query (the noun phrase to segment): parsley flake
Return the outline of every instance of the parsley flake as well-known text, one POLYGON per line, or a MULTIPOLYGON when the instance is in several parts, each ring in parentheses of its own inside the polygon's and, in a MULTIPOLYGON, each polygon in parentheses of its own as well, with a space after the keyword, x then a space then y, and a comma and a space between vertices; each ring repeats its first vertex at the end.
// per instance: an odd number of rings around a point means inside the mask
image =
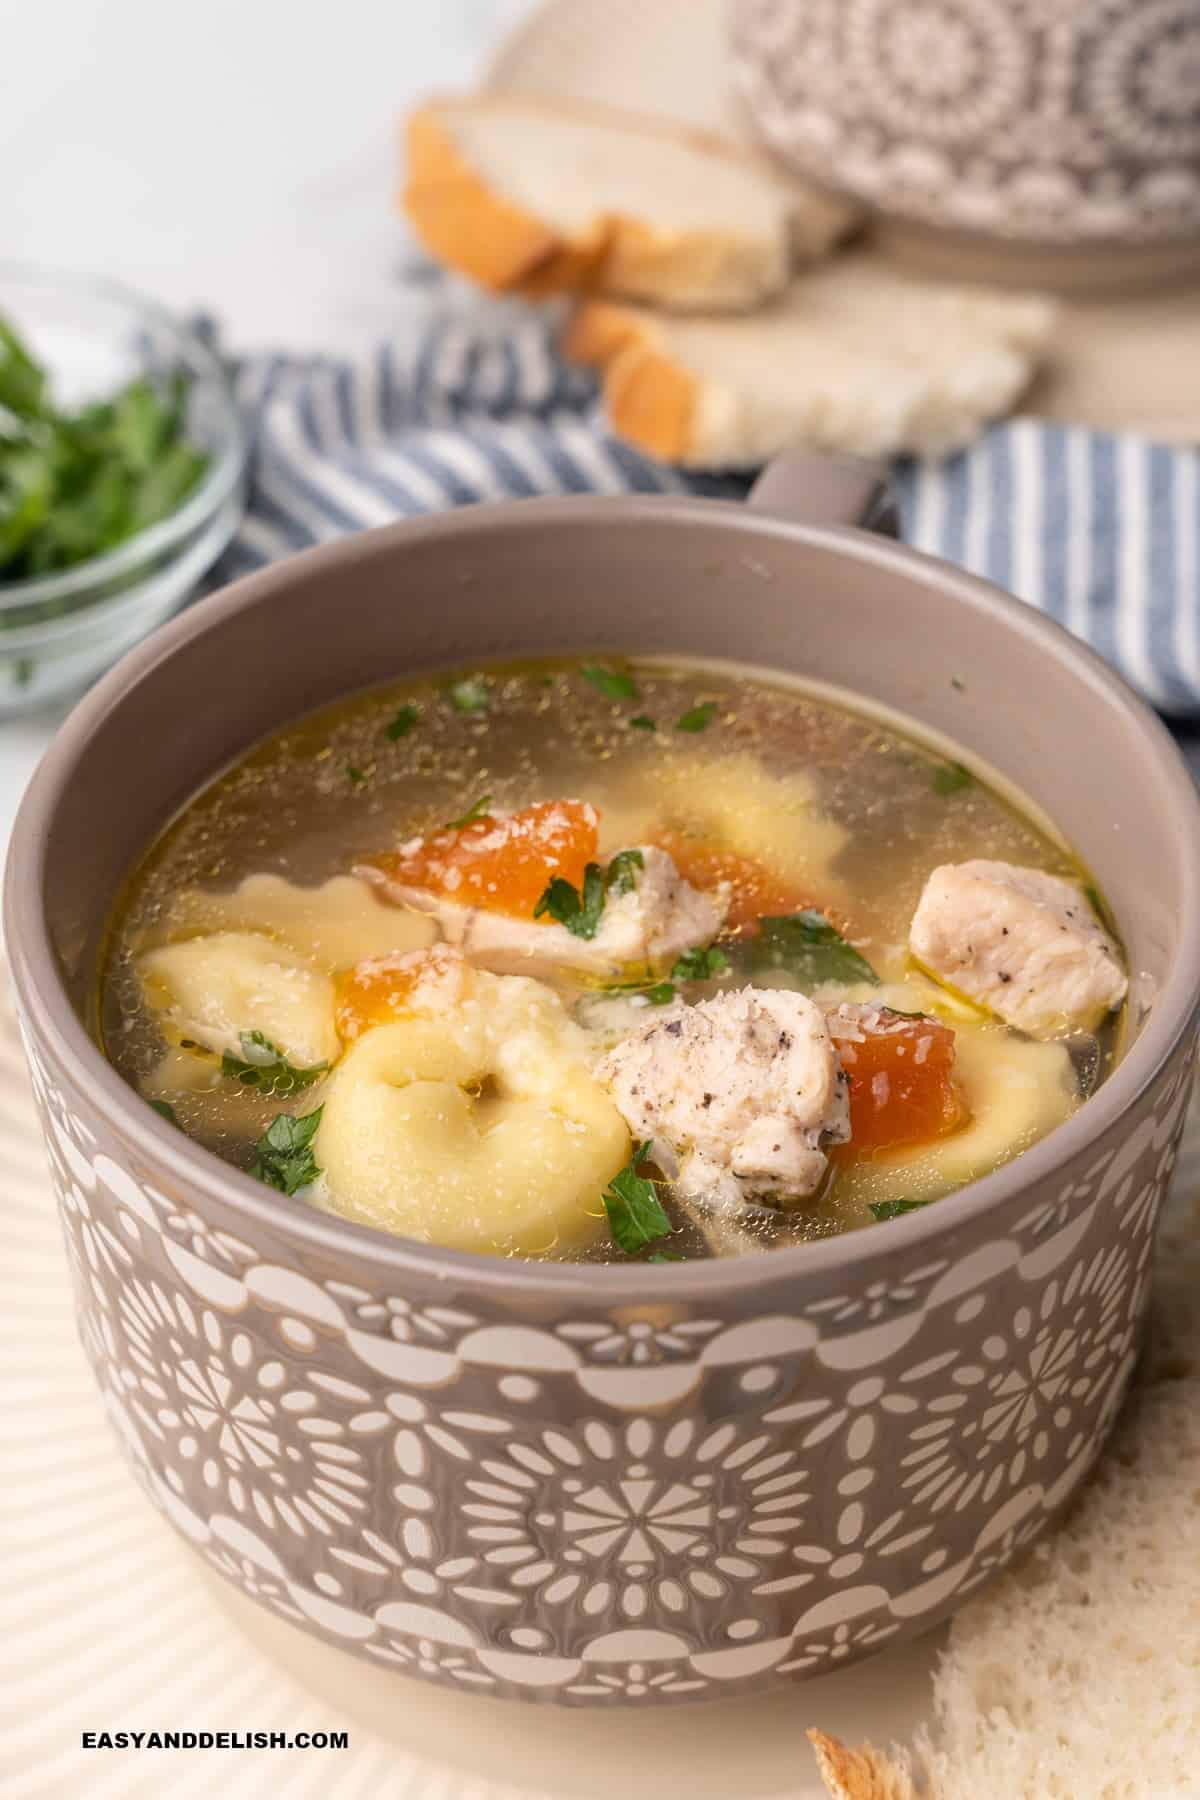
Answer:
POLYGON ((827 983, 879 985, 879 977, 867 961, 820 912, 808 909, 793 915, 760 918, 758 934, 747 943, 750 974, 759 976, 769 971, 783 971, 793 977, 802 991, 808 992, 827 983))
POLYGON ((869 1210, 877 1221, 883 1221, 922 1209, 930 1202, 905 1199, 899 1199, 883 1202, 869 1203, 869 1210))
POLYGON ((290 1196, 313 1182, 321 1172, 310 1147, 321 1120, 324 1106, 318 1106, 313 1112, 299 1117, 284 1113, 277 1115, 256 1145, 256 1159, 252 1172, 255 1178, 290 1196))
POLYGON ((563 877, 553 877, 535 905, 533 915, 535 919, 548 916, 579 938, 589 940, 596 936, 609 891, 624 895, 636 886, 635 870, 645 863, 639 850, 626 850, 615 855, 605 872, 593 861, 586 865, 581 892, 563 877))
POLYGON ((448 695, 451 705, 458 711, 467 714, 487 710, 490 699, 490 685, 482 676, 473 676, 452 684, 448 690, 448 695))
POLYGON ((647 1156, 650 1146, 648 1141, 635 1145, 630 1161, 612 1180, 604 1191, 603 1199, 613 1240, 619 1248, 630 1255, 671 1232, 671 1221, 658 1198, 655 1182, 637 1173, 638 1166, 647 1156))
POLYGON ((241 1057, 227 1050, 222 1056, 221 1073, 245 1087, 255 1089, 264 1095, 279 1096, 290 1094, 309 1086, 327 1072, 329 1065, 326 1061, 307 1068, 297 1068, 289 1062, 284 1052, 259 1030, 240 1033, 241 1057))
POLYGON ((175 1109, 169 1102, 160 1099, 149 1102, 153 1110, 176 1128, 180 1128, 178 1119, 175 1109))
POLYGON ((607 698, 612 700, 635 699, 639 698, 639 691, 633 678, 626 673, 594 664, 584 664, 580 671, 585 679, 607 698))
POLYGON ((937 766, 932 773, 931 786, 937 794, 947 796, 974 785, 974 776, 965 766, 957 762, 951 762, 937 766))
POLYGON ((368 782, 368 773, 359 767, 354 765, 347 765, 345 772, 348 779, 353 786, 360 786, 368 782))
POLYGON ((654 732, 657 728, 655 720, 646 714, 639 714, 631 717, 627 722, 630 728, 645 731, 654 732))
POLYGON ((400 708, 386 727, 384 735, 388 739, 394 741, 404 738, 413 730, 420 718, 420 708, 411 704, 405 704, 400 708))
POLYGON ((492 793, 485 793, 474 803, 463 816, 448 823, 442 828, 447 831, 455 831, 463 829, 487 816, 493 799, 492 793))
POLYGON ((728 957, 719 947, 693 948, 682 953, 671 970, 672 979, 679 981, 712 979, 727 972, 731 965, 728 957))
POLYGON ((675 721, 674 730, 692 733, 697 733, 706 729, 718 711, 717 703, 713 701, 705 701, 688 710, 675 721))

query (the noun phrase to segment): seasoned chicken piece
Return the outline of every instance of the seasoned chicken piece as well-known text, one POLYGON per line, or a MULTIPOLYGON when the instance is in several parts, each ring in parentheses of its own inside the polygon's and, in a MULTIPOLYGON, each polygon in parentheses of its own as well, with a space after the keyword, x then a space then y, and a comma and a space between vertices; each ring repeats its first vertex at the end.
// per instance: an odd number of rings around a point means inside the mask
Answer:
POLYGON ((1092 1025, 1122 1001, 1128 986, 1117 949, 1077 885, 1058 876, 997 861, 978 860, 940 866, 929 876, 910 927, 911 952, 928 971, 1013 1026, 1037 1037, 1092 1025))
POLYGON ((706 1000, 674 1017, 649 1022, 613 1049, 596 1070, 598 1079, 607 1086, 635 1138, 650 1140, 677 1169, 680 1199, 702 1201, 713 1211, 732 1211, 756 1200, 778 1201, 806 1197, 818 1189, 826 1169, 825 1145, 845 1141, 849 1135, 847 1085, 821 1010, 805 996, 786 991, 745 989, 706 1000))
POLYGON ((685 950, 708 945, 719 932, 728 902, 728 888, 703 893, 682 879, 669 855, 651 845, 638 848, 642 866, 630 865, 630 885, 624 893, 609 889, 594 937, 575 936, 563 924, 515 916, 502 911, 462 905, 435 891, 398 883, 373 864, 362 864, 355 873, 378 886, 391 901, 433 914, 447 942, 462 949, 474 961, 495 970, 536 975, 567 967, 603 979, 619 979, 627 969, 663 969, 685 950))

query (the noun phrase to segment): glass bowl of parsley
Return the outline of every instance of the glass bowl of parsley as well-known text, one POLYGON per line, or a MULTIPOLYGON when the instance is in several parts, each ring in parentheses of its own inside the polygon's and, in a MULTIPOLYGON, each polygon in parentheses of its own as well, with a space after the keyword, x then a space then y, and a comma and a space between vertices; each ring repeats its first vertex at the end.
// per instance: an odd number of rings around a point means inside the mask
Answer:
POLYGON ((248 443, 229 380, 215 355, 202 339, 163 309, 114 283, 0 264, 0 717, 72 695, 192 596, 235 532, 243 507, 248 443))

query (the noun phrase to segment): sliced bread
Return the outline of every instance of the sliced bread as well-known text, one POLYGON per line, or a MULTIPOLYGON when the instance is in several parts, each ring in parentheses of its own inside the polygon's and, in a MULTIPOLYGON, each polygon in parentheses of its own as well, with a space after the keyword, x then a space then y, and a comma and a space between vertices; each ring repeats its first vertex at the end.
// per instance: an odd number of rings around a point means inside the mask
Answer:
POLYGON ((407 179, 401 203, 417 235, 435 259, 489 289, 539 295, 572 290, 621 295, 677 309, 751 309, 785 288, 796 255, 818 256, 828 249, 850 220, 846 208, 807 194, 738 144, 690 128, 591 104, 512 94, 486 94, 425 105, 409 119, 407 134, 407 179))
POLYGON ((934 1727, 908 1751, 853 1750, 819 1733, 810 1733, 829 1794, 840 1800, 1045 1800, 1185 1800, 1200 1795, 1200 1252, 1194 1242, 1166 1243, 1160 1257, 1149 1348, 1111 1446, 1079 1504, 1059 1532, 957 1615, 933 1686, 934 1727))
POLYGON ((968 442, 983 423, 1010 410, 1028 383, 1053 329, 1053 308, 1041 298, 951 287, 916 280, 858 252, 796 277, 784 297, 751 319, 668 318, 644 308, 593 300, 580 304, 563 337, 567 357, 602 370, 606 409, 615 432, 652 456, 700 468, 756 467, 787 448, 878 455, 907 451, 938 453, 968 442))

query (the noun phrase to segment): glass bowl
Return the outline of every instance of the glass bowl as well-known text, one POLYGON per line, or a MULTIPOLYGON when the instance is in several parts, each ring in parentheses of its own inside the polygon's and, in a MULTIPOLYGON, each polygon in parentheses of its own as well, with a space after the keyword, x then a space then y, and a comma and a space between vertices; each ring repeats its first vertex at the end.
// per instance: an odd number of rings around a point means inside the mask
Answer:
POLYGON ((106 397, 138 376, 183 371, 190 377, 186 427, 188 438, 211 457, 201 481, 174 512, 112 549, 61 572, 0 584, 0 718, 76 693, 126 650, 183 605, 231 539, 243 512, 248 442, 229 381, 218 359, 196 334, 162 308, 117 284, 59 272, 0 264, 0 317, 8 320, 48 372, 55 401, 69 408, 106 397))

